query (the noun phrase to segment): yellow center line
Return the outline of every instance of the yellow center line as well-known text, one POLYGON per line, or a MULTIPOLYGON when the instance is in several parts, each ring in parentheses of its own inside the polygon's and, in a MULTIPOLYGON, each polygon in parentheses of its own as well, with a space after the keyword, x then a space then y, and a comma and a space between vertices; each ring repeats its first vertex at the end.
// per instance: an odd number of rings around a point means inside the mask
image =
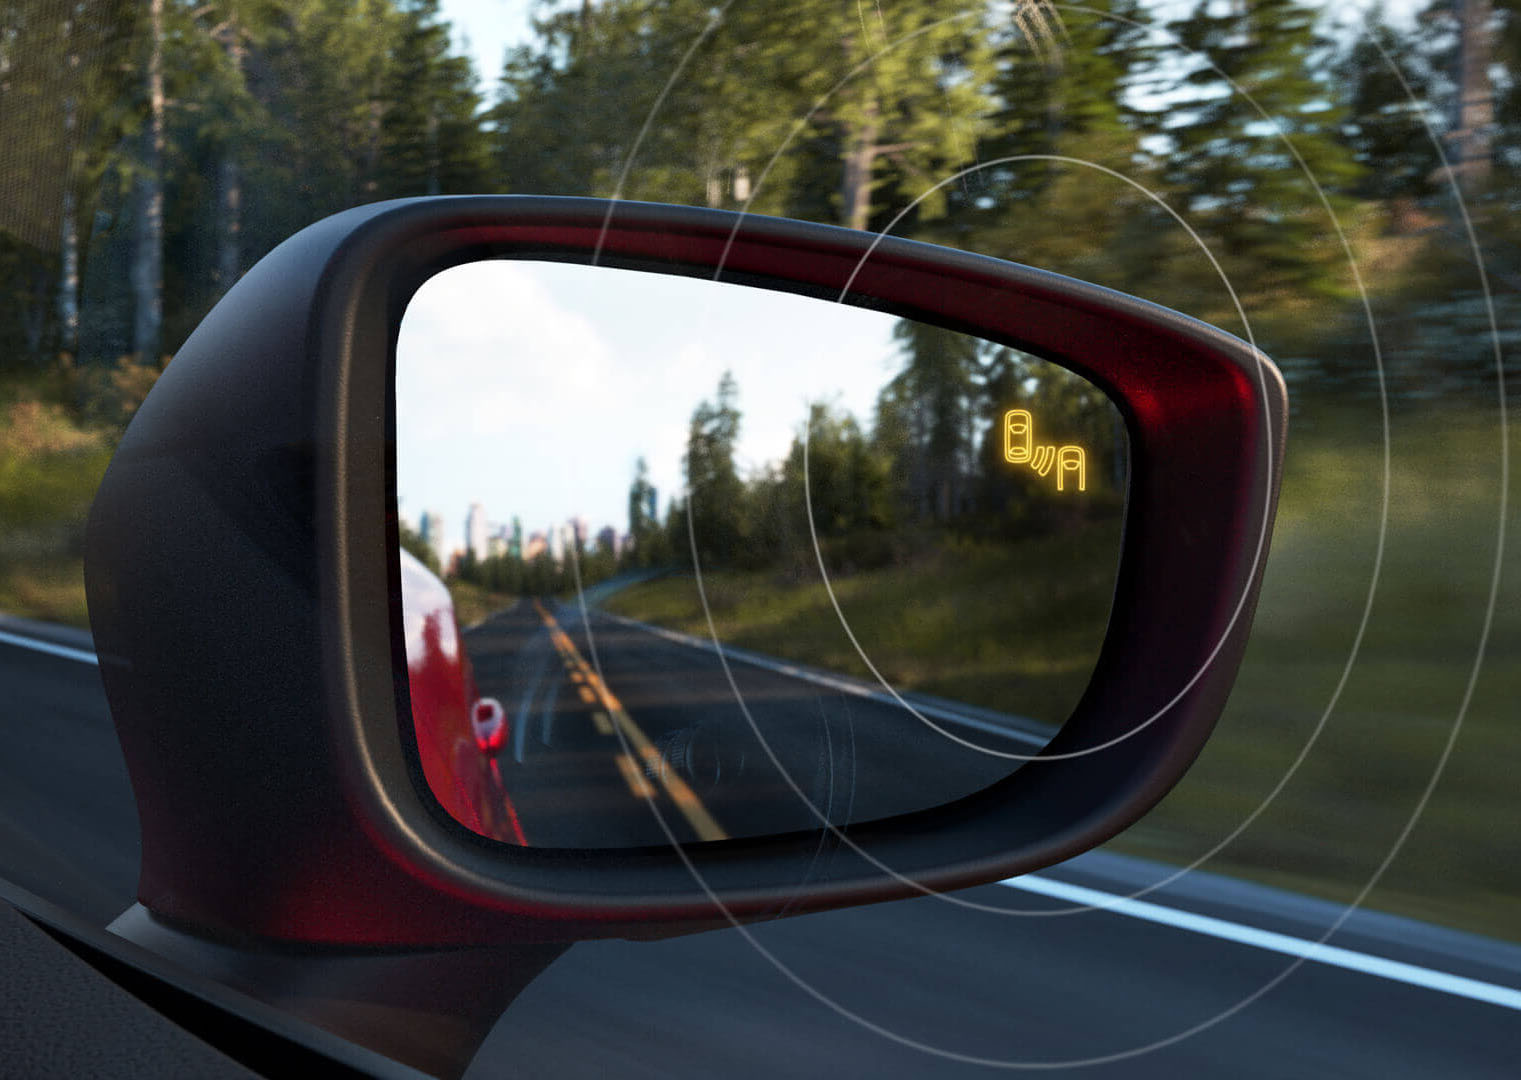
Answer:
POLYGON ((614 729, 610 720, 606 713, 599 711, 593 711, 592 718, 595 727, 599 734, 609 736, 614 734, 614 729))
POLYGON ((655 791, 644 775, 627 755, 619 752, 615 757, 616 764, 631 792, 638 798, 650 798, 655 795, 655 791))
MULTIPOLYGON (((585 660, 551 614, 535 599, 535 609, 548 628, 557 649, 580 670, 591 690, 601 701, 612 722, 621 730, 646 767, 645 771, 653 774, 701 840, 719 840, 729 838, 727 834, 710 814, 699 798, 684 781, 670 770, 654 745, 628 714, 617 698, 585 660)), ((620 760, 632 767, 633 763, 620 754, 620 760)))

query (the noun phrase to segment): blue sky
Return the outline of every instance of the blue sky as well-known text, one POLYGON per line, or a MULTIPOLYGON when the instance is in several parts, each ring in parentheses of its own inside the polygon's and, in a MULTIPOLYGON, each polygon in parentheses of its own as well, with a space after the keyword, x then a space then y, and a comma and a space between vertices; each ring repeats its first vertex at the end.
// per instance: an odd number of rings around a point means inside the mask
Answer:
POLYGON ((469 37, 471 55, 475 59, 477 70, 487 87, 493 86, 501 69, 504 52, 510 46, 524 42, 531 37, 530 9, 538 6, 534 0, 442 0, 442 14, 452 24, 457 42, 462 34, 469 37))
POLYGON ((710 281, 602 268, 531 262, 483 262, 456 268, 427 281, 406 310, 397 344, 398 493, 402 515, 415 524, 424 510, 442 512, 450 544, 461 544, 468 505, 480 501, 490 521, 503 524, 518 514, 527 533, 584 513, 594 532, 606 523, 626 530, 626 500, 637 456, 646 455, 662 506, 681 489, 680 461, 692 412, 700 400, 712 399, 725 369, 735 375, 743 418, 736 459, 744 472, 784 457, 811 400, 828 399, 869 422, 878 391, 901 366, 891 335, 894 317, 802 297, 710 281))

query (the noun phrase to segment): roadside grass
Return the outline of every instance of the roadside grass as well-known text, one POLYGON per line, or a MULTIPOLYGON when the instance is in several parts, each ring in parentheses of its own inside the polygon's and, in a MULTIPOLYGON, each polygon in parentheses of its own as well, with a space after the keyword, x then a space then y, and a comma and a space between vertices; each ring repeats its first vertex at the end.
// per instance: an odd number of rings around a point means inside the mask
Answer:
POLYGON ((87 628, 89 624, 83 581, 83 559, 57 558, 27 560, 19 564, 0 567, 0 612, 19 614, 29 618, 87 628))
MULTIPOLYGON (((1432 411, 1394 417, 1389 515, 1382 570, 1358 653, 1333 710, 1331 704, 1355 644, 1373 575, 1382 492, 1382 451, 1377 428, 1354 430, 1350 421, 1290 449, 1278 522, 1248 652, 1221 724, 1187 777, 1154 811, 1112 843, 1117 849, 1176 863, 1190 863, 1217 845, 1262 806, 1325 718, 1323 729, 1292 778, 1246 830, 1206 863, 1206 868, 1350 902, 1415 818, 1408 839, 1366 902, 1369 906, 1511 939, 1521 939, 1521 799, 1516 778, 1521 756, 1521 612, 1515 600, 1521 575, 1521 516, 1512 496, 1499 596, 1482 668, 1441 777, 1427 802, 1422 797, 1454 729, 1480 645, 1500 522, 1500 439, 1494 418, 1432 411)), ((1512 468, 1521 466, 1521 439, 1511 436, 1512 468)))
MULTIPOLYGON (((1088 682, 1104 634, 1118 557, 1119 528, 1117 524, 1089 526, 1074 534, 1039 538, 1016 545, 954 539, 911 563, 831 578, 845 620, 874 666, 895 688, 929 693, 1057 724, 1067 717, 1088 682)), ((817 574, 803 582, 769 570, 704 572, 703 583, 717 634, 724 643, 864 678, 872 675, 848 637, 817 574)), ((606 610, 707 638, 709 629, 694 575, 682 573, 631 586, 603 602, 606 610)))
POLYGON ((30 397, 0 404, 0 611, 81 626, 88 625, 84 593, 82 551, 84 522, 95 491, 109 461, 111 450, 106 433, 77 424, 63 408, 30 397))
MULTIPOLYGON (((1390 506, 1382 572, 1355 663, 1315 743, 1281 793, 1202 867, 1348 903, 1374 873, 1413 815, 1417 819, 1403 847, 1365 903, 1370 907, 1521 941, 1521 606, 1516 601, 1521 572, 1521 507, 1511 505, 1501 590, 1482 670, 1440 782, 1424 805, 1421 797, 1449 738, 1474 664, 1490 587, 1499 519, 1499 430, 1492 416, 1434 410, 1396 414, 1392 428, 1390 506)), ((1311 737, 1336 692, 1358 633, 1372 577, 1382 493, 1382 447, 1376 418, 1346 413, 1291 441, 1278 520, 1249 648, 1225 715, 1194 768, 1161 805, 1110 844, 1111 848, 1183 866, 1206 855, 1263 805, 1311 737)), ((1051 597, 1007 619, 1002 597, 986 586, 1000 568, 990 552, 959 552, 934 565, 855 576, 836 583, 841 603, 884 673, 902 685, 993 707, 1009 707, 989 691, 1030 673, 996 668, 1010 627, 1046 638, 1049 649, 1032 654, 1054 671, 1082 638, 1068 609, 1051 597), (920 613, 907 599, 936 596, 920 613)), ((865 673, 814 586, 780 586, 761 575, 705 574, 719 637, 728 643, 855 674, 865 673)), ((671 577, 631 588, 605 603, 610 610, 704 636, 708 633, 691 579, 671 577)), ((1511 437, 1512 466, 1521 470, 1521 438, 1511 437)), ((1048 710, 1065 695, 1053 691, 1042 700, 1048 710)), ((1031 686, 1063 684, 1054 675, 1031 686)))

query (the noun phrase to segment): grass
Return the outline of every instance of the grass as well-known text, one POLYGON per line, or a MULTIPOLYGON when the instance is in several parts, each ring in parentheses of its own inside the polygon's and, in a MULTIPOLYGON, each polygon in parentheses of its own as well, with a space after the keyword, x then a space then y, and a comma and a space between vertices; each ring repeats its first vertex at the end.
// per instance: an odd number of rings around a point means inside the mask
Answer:
POLYGON ((83 564, 81 559, 58 558, 50 560, 30 560, 20 565, 0 568, 0 612, 19 614, 31 618, 85 628, 89 627, 83 580, 83 564))
POLYGON ((1251 643, 1228 708, 1198 763, 1164 803, 1115 842, 1123 850, 1176 862, 1191 862, 1220 843, 1268 798, 1326 717, 1302 765, 1256 820, 1208 863, 1208 867, 1344 901, 1351 899, 1378 868, 1411 819, 1410 836, 1367 901, 1371 906, 1521 940, 1521 850, 1514 835, 1521 808, 1513 775, 1521 750, 1521 616, 1516 600, 1521 518, 1512 504, 1499 599, 1484 661, 1440 780, 1425 802, 1422 796, 1454 731, 1480 644, 1496 549, 1499 502, 1499 439, 1496 424, 1464 414, 1431 413, 1395 417, 1390 508, 1382 571, 1355 663, 1347 670, 1372 578, 1381 498, 1382 457, 1379 436, 1342 426, 1339 438, 1310 440, 1290 452, 1281 509, 1251 643))
POLYGON ((84 626, 88 625, 83 581, 82 544, 84 523, 89 505, 111 455, 109 439, 104 432, 79 425, 62 407, 26 397, 0 404, 0 610, 35 618, 84 626))
MULTIPOLYGON (((1115 849, 1182 865, 1211 853, 1206 868, 1345 902, 1355 897, 1414 818, 1408 839, 1366 901, 1368 906, 1521 941, 1521 799, 1515 779, 1521 759, 1521 507, 1511 505, 1501 593, 1481 673, 1440 780, 1427 801, 1422 796, 1453 731, 1479 645, 1495 554, 1500 489, 1498 428, 1490 417, 1434 408, 1394 417, 1389 521, 1379 585, 1354 665, 1328 716, 1358 631, 1372 575, 1382 494, 1382 447, 1376 418, 1343 415, 1292 441, 1278 520, 1250 646, 1226 712, 1195 767, 1162 804, 1110 845, 1115 849), (1323 729, 1282 791, 1268 801, 1324 717, 1323 729), (1239 836, 1229 836, 1258 809, 1260 813, 1239 836)), ((843 608, 869 630, 868 649, 890 675, 913 687, 1000 708, 988 691, 1031 672, 996 669, 980 657, 1000 644, 1000 598, 984 587, 998 562, 989 552, 963 552, 936 565, 853 577, 838 585, 843 608), (935 596, 919 608, 909 598, 935 596)), ((859 662, 820 610, 816 586, 781 586, 758 575, 717 574, 708 578, 718 632, 725 642, 858 674, 859 662)), ((700 634, 707 633, 690 579, 667 579, 629 589, 606 605, 621 613, 700 634)), ((1048 662, 1074 646, 1075 627, 1057 614, 1048 662)), ((1064 607, 1039 603, 1013 620, 1028 631, 1064 607)), ((1513 466, 1521 470, 1521 438, 1512 437, 1513 466)))

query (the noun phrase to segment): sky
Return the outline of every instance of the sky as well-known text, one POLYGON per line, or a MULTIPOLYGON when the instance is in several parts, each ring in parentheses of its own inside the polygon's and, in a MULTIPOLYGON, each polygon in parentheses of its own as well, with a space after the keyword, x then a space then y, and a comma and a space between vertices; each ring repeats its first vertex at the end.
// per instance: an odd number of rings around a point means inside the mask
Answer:
POLYGON ((467 508, 478 501, 493 524, 521 517, 526 535, 584 514, 594 533, 604 525, 627 529, 627 497, 638 456, 646 456, 663 515, 668 500, 682 491, 681 460, 692 412, 701 400, 712 400, 724 370, 734 372, 743 420, 735 457, 743 474, 785 457, 811 400, 829 399, 869 424, 879 389, 901 368, 891 316, 769 290, 650 273, 552 263, 491 261, 457 267, 428 280, 412 300, 401 323, 397 358, 398 492, 401 515, 416 526, 423 511, 441 512, 449 545, 462 545, 467 508))

